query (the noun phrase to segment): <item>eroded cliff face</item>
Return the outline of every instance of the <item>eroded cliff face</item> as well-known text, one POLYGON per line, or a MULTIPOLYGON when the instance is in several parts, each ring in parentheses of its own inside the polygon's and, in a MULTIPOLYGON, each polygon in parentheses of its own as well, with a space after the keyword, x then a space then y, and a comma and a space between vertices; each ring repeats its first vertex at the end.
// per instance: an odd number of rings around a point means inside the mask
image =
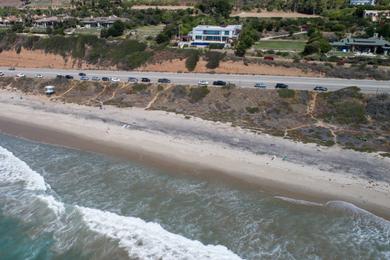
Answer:
POLYGON ((226 122, 261 133, 266 133, 305 142, 310 142, 328 146, 337 145, 366 152, 379 151, 386 155, 390 154, 390 96, 384 94, 378 95, 368 95, 360 93, 358 88, 352 87, 329 93, 317 93, 308 91, 292 90, 265 90, 242 88, 231 86, 221 88, 211 87, 198 87, 173 85, 114 83, 94 82, 58 79, 54 80, 0 78, 0 88, 12 91, 20 91, 34 95, 44 95, 44 86, 53 84, 56 88, 56 93, 49 98, 55 101, 75 103, 90 106, 100 106, 111 105, 119 107, 139 107, 147 109, 168 111, 182 114, 187 117, 198 117, 208 120, 226 122))

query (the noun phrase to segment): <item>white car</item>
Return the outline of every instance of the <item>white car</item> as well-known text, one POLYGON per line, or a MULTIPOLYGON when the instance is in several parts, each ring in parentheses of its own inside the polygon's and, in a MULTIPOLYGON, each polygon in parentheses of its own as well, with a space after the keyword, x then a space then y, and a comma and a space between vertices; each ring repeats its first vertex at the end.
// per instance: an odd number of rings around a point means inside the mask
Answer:
POLYGON ((119 82, 122 80, 118 79, 120 78, 115 77, 111 78, 111 81, 114 82, 119 82))
POLYGON ((2 72, 0 72, 0 77, 2 77, 6 75, 2 72))
POLYGON ((208 84, 208 81, 204 80, 201 80, 198 82, 198 86, 208 86, 209 82, 208 84))
POLYGON ((19 73, 15 76, 18 78, 24 78, 25 76, 25 74, 21 73, 19 73))
POLYGON ((39 78, 43 78, 43 75, 41 74, 36 74, 36 76, 34 77, 39 78))

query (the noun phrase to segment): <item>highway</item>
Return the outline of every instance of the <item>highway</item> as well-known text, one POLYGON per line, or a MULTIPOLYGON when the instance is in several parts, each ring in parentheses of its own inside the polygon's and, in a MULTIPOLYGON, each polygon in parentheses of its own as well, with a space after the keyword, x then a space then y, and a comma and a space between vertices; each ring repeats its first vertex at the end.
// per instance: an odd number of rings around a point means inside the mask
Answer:
POLYGON ((79 79, 78 73, 82 72, 86 73, 90 80, 92 76, 104 77, 118 77, 122 82, 127 81, 128 77, 134 77, 139 79, 143 77, 149 78, 152 82, 156 82, 160 78, 165 78, 170 79, 173 84, 197 85, 199 80, 207 80, 210 86, 214 80, 221 80, 235 84, 239 87, 253 87, 255 83, 261 82, 266 84, 268 88, 274 88, 276 83, 284 83, 289 85, 291 89, 312 90, 316 85, 320 86, 327 87, 329 91, 333 91, 339 89, 350 86, 357 86, 361 88, 363 92, 370 93, 385 92, 390 94, 390 81, 364 80, 329 78, 302 77, 282 76, 256 75, 221 74, 195 73, 180 73, 158 72, 121 71, 89 70, 69 70, 57 69, 35 68, 17 68, 14 70, 9 70, 9 68, 0 67, 0 72, 2 72, 7 76, 15 77, 17 73, 22 73, 29 77, 34 77, 38 74, 42 74, 44 78, 55 78, 57 74, 64 75, 72 75, 75 79, 79 79))

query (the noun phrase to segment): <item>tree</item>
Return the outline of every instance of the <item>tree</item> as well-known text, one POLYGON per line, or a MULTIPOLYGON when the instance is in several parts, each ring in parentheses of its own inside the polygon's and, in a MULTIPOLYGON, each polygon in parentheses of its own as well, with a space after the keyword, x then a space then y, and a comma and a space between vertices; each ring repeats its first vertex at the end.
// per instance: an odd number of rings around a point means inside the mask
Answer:
POLYGON ((303 53, 304 55, 308 55, 316 53, 319 54, 323 54, 328 52, 331 50, 331 46, 327 39, 325 39, 319 31, 312 31, 310 35, 311 35, 304 49, 303 53))
POLYGON ((222 16, 226 18, 228 18, 231 12, 233 7, 230 1, 224 0, 202 0, 200 4, 199 3, 197 7, 204 13, 209 14, 215 16, 222 16))
POLYGON ((123 35, 123 33, 125 29, 125 25, 122 21, 118 20, 119 21, 115 21, 111 27, 106 30, 107 29, 102 29, 101 32, 101 37, 103 38, 107 38, 111 36, 113 37, 117 37, 123 35))

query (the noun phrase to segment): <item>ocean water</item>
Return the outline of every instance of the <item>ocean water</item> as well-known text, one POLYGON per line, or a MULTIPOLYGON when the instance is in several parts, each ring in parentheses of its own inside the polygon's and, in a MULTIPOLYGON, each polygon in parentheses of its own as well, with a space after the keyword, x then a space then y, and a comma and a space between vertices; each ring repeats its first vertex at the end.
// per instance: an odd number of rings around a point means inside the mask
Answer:
POLYGON ((201 177, 161 171, 145 166, 100 155, 28 141, 0 134, 0 259, 241 259, 390 259, 390 222, 345 202, 333 201, 324 204, 312 203, 274 196, 252 187, 227 183, 217 178, 205 179, 201 177))

